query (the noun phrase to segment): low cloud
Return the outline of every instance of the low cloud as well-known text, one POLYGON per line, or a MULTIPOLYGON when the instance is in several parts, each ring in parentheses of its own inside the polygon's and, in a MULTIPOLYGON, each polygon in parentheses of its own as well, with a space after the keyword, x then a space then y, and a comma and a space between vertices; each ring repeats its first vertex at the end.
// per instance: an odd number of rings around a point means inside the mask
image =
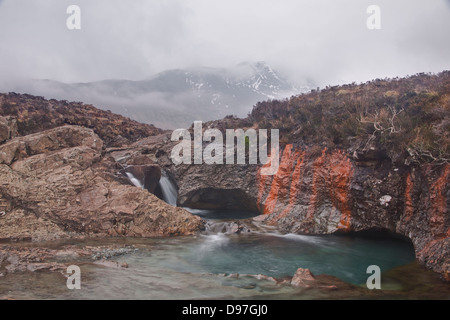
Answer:
MULTIPOLYGON (((0 83, 9 83, 14 79, 51 79, 66 82, 83 82, 107 79, 145 79, 163 70, 196 66, 228 67, 243 61, 266 61, 292 79, 299 81, 310 79, 323 86, 345 82, 364 81, 379 77, 402 76, 419 72, 437 72, 450 68, 450 9, 449 0, 424 1, 420 0, 375 1, 381 8, 382 30, 368 30, 366 26, 367 8, 374 1, 358 0, 326 0, 312 1, 290 0, 277 1, 273 0, 218 1, 202 0, 135 1, 119 0, 76 0, 82 11, 82 30, 69 31, 66 27, 66 8, 73 2, 66 0, 2 0, 0 6, 0 83)), ((3 85, 0 90, 5 90, 7 86, 3 85)))

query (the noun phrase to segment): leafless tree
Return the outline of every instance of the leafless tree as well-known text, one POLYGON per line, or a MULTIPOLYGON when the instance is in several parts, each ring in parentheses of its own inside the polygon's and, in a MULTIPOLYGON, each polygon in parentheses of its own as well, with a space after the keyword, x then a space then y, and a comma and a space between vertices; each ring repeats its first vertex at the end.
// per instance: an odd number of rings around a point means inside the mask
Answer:
POLYGON ((382 108, 378 110, 373 113, 361 114, 359 120, 360 123, 367 123, 373 125, 374 130, 365 145, 362 151, 366 151, 371 142, 376 138, 376 133, 386 134, 386 133, 390 135, 398 133, 402 131, 401 126, 396 125, 396 117, 404 111, 403 107, 398 110, 393 106, 390 105, 386 108, 382 108))

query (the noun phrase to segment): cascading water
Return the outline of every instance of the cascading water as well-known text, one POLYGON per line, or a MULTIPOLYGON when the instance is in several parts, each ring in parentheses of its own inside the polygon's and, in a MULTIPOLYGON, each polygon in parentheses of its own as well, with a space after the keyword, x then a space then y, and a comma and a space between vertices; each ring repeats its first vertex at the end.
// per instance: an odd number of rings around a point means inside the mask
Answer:
MULTIPOLYGON (((178 191, 176 185, 171 181, 166 172, 162 171, 162 174, 159 182, 159 186, 163 200, 170 205, 177 206, 178 191)), ((129 172, 124 172, 132 184, 138 188, 145 189, 144 183, 142 182, 131 173, 129 172)))
POLYGON ((128 172, 126 172, 126 174, 128 178, 133 184, 134 185, 139 188, 144 189, 144 187, 143 182, 142 184, 140 180, 135 177, 132 173, 128 172))
POLYGON ((177 206, 177 202, 178 194, 177 188, 164 171, 163 170, 159 184, 162 195, 164 201, 171 205, 176 206, 177 206))
MULTIPOLYGON (((367 277, 365 267, 375 264, 386 270, 415 261, 411 245, 391 240, 380 242, 357 237, 323 236, 310 236, 291 234, 280 234, 276 230, 261 228, 257 220, 253 220, 254 212, 239 212, 235 210, 206 210, 187 208, 184 209, 206 220, 205 229, 198 237, 182 242, 174 242, 168 252, 163 244, 160 250, 153 250, 152 255, 146 258, 147 263, 153 263, 155 267, 170 273, 169 279, 179 272, 195 275, 198 270, 211 274, 260 274, 280 278, 292 276, 298 267, 310 269, 314 274, 330 274, 350 283, 357 284, 364 283, 367 277)), ((159 183, 159 196, 170 205, 177 206, 178 188, 163 170, 159 183)), ((126 173, 130 181, 139 188, 144 188, 143 184, 132 173, 126 173)), ((186 281, 183 277, 180 282, 186 281)))

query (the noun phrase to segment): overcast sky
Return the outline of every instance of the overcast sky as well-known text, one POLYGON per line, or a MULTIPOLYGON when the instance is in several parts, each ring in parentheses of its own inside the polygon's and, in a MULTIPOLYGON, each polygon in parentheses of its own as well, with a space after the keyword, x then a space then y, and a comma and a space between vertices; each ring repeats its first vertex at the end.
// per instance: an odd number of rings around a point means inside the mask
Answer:
POLYGON ((420 72, 437 72, 450 69, 450 0, 444 0, 204 0, 0 0, 0 80, 7 81, 17 77, 51 79, 67 82, 83 82, 114 78, 137 80, 143 79, 163 70, 193 66, 227 67, 245 61, 265 61, 288 76, 300 81, 308 77, 323 85, 405 75, 420 72), (81 30, 70 30, 66 27, 67 7, 76 3, 81 9, 81 30), (370 30, 366 27, 367 7, 376 3, 381 9, 381 30, 370 30))

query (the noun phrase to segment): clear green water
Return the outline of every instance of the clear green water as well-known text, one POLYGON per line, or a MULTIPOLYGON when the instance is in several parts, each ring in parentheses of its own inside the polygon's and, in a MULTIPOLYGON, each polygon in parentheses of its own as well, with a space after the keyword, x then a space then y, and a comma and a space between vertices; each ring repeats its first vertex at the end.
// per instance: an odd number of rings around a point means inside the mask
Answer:
POLYGON ((73 291, 66 289, 66 279, 60 274, 26 272, 6 275, 0 278, 0 297, 5 296, 22 299, 227 299, 333 299, 370 297, 381 298, 405 298, 436 297, 449 298, 448 286, 439 281, 435 274, 431 274, 416 265, 412 244, 398 239, 376 239, 353 236, 317 236, 283 235, 271 231, 240 234, 201 234, 194 236, 163 239, 118 239, 75 241, 45 244, 28 244, 35 246, 61 247, 68 244, 81 246, 119 245, 133 245, 139 249, 135 252, 112 259, 127 263, 129 268, 121 269, 98 266, 85 259, 75 259, 64 263, 79 264, 82 271, 82 289, 73 291), (314 275, 326 274, 332 275, 355 286, 330 292, 325 290, 302 290, 249 276, 261 274, 278 278, 291 277, 299 267, 310 269, 314 275), (376 294, 364 288, 367 279, 366 268, 371 265, 378 265, 383 272, 382 279, 384 290, 376 294), (237 278, 228 274, 241 274, 237 278))
POLYGON ((201 236, 194 240, 170 249, 184 263, 174 266, 169 258, 166 262, 166 267, 185 272, 193 272, 198 271, 214 273, 262 274, 279 278, 293 275, 298 268, 308 268, 315 274, 327 274, 335 276, 344 281, 356 284, 361 284, 366 282, 368 276, 366 272, 368 265, 378 265, 382 270, 389 270, 395 267, 413 262, 415 258, 411 244, 397 240, 377 240, 358 237, 330 236, 314 236, 258 234, 232 235, 219 234, 201 236))

